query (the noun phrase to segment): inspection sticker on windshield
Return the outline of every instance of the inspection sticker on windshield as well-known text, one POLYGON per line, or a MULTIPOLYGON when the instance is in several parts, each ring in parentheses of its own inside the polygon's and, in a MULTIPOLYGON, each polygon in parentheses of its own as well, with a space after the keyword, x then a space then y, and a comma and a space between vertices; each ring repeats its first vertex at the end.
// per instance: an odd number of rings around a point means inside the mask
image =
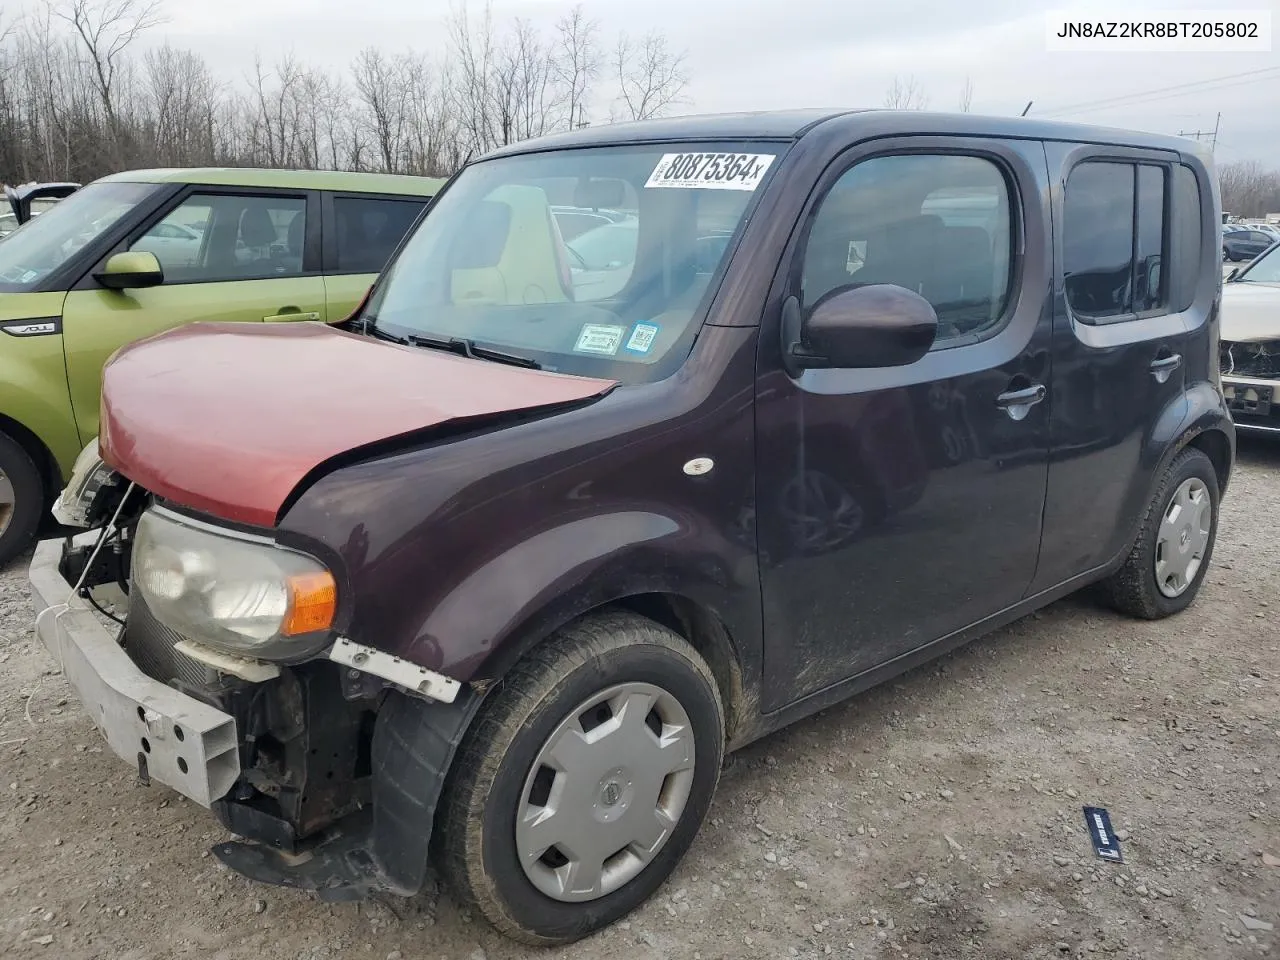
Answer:
POLYGON ((601 324, 584 324, 574 348, 576 352, 592 353, 608 355, 616 354, 621 344, 626 328, 622 326, 601 324))
POLYGON ((625 346, 626 350, 638 353, 647 353, 651 348, 661 328, 656 324, 642 322, 635 325, 625 346))
POLYGON ((752 191, 758 186, 775 157, 769 154, 707 153, 670 153, 663 156, 644 185, 649 188, 714 189, 752 191))

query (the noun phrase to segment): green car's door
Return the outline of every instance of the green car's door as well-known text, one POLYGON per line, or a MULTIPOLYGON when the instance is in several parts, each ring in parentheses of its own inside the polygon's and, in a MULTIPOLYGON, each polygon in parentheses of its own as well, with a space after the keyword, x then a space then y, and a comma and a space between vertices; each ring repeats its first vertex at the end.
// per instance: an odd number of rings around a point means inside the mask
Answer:
POLYGON ((325 220, 324 271, 330 322, 342 320, 353 312, 419 214, 429 201, 427 197, 372 195, 340 193, 324 195, 325 220))
POLYGON ((63 310, 63 334, 72 405, 82 443, 97 435, 101 370, 108 357, 122 345, 192 321, 257 321, 328 320, 325 283, 320 271, 320 202, 317 194, 304 191, 227 190, 202 186, 190 188, 148 223, 144 223, 111 253, 127 250, 153 252, 162 265, 165 280, 159 286, 118 291, 103 288, 93 278, 101 262, 68 294, 63 310))

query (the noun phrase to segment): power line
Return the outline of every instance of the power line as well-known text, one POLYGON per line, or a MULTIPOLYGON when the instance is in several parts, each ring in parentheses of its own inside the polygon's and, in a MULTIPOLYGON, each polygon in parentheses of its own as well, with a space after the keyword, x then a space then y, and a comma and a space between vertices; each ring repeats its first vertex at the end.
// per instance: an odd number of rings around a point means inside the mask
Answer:
POLYGON ((1189 92, 1200 92, 1199 88, 1216 90, 1254 82, 1259 79, 1280 78, 1280 67, 1271 67, 1230 75, 1168 86, 1151 90, 1080 103, 1046 111, 1042 116, 1048 117, 1073 113, 1112 106, 1126 105, 1133 103, 1179 96, 1189 92))

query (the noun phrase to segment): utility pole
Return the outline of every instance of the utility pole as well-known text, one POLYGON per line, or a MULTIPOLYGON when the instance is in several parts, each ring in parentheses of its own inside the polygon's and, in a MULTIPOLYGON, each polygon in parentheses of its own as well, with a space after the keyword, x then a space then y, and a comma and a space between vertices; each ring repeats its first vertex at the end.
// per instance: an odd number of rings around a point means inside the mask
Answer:
POLYGON ((1200 142, 1202 137, 1208 139, 1210 143, 1211 152, 1216 152, 1216 144, 1220 128, 1221 112, 1219 111, 1215 122, 1215 126, 1212 131, 1179 131, 1178 136, 1193 138, 1200 142))

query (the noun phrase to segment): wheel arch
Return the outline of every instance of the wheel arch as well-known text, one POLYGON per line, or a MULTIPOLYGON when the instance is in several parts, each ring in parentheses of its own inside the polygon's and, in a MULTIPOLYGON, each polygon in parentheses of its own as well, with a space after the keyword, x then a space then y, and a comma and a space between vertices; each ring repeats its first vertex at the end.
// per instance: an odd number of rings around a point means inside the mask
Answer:
POLYGON ((710 605, 680 593, 658 590, 638 590, 605 597, 596 596, 591 602, 540 610, 528 617, 523 625, 517 629, 500 657, 486 665, 484 678, 473 683, 481 694, 487 693, 521 659, 560 630, 584 618, 610 610, 625 610, 656 622, 685 639, 706 662, 716 680, 725 711, 726 744, 731 749, 746 741, 758 725, 759 705, 758 667, 754 667, 751 652, 710 605))

